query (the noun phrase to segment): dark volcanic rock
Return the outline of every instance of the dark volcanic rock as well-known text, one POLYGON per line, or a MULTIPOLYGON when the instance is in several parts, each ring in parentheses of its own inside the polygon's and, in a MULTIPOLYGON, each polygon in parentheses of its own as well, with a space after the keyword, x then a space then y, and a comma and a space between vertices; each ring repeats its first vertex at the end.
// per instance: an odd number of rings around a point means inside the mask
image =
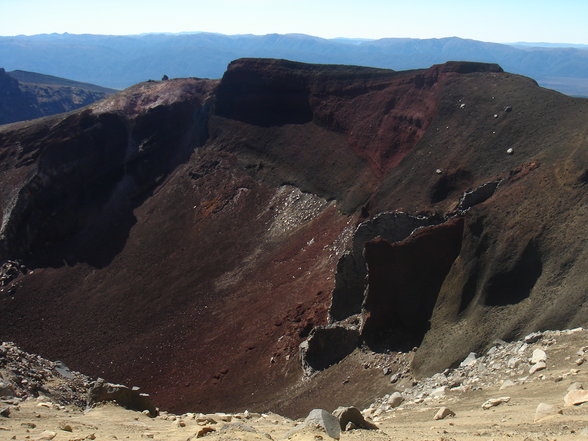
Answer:
POLYGON ((361 429, 372 430, 376 430, 379 428, 374 424, 365 420, 358 408, 352 407, 339 407, 333 411, 333 415, 339 420, 340 426, 342 431, 346 430, 347 424, 352 423, 354 427, 361 429))
POLYGON ((331 325, 327 326, 314 328, 308 339, 303 342, 300 347, 300 355, 302 364, 305 371, 309 375, 316 371, 323 370, 340 361, 352 352, 358 346, 359 340, 359 334, 358 330, 342 326, 331 325))
POLYGON ((98 379, 88 392, 87 405, 91 406, 102 402, 113 401, 122 407, 138 411, 149 411, 150 416, 157 416, 158 412, 150 399, 148 394, 141 393, 137 390, 121 385, 104 382, 102 379, 98 379))

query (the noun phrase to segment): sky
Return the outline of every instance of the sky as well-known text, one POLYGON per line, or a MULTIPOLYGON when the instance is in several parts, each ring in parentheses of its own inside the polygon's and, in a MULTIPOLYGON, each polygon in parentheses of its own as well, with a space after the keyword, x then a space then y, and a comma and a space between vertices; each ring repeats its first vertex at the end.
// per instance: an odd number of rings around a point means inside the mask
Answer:
POLYGON ((302 33, 321 37, 376 38, 396 37, 413 38, 438 38, 454 36, 492 42, 543 42, 588 44, 588 0, 402 0, 141 0, 0 0, 0 35, 9 35, 50 33, 135 34, 153 32, 213 32, 232 34, 302 33))

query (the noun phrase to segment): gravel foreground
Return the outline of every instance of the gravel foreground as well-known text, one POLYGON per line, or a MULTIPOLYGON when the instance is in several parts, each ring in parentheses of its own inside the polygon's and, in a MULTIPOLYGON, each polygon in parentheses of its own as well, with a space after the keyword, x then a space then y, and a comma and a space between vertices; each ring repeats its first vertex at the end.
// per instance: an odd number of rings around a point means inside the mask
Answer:
POLYGON ((406 375, 401 378, 391 378, 391 388, 397 391, 375 399, 373 404, 360 412, 367 421, 378 426, 373 430, 360 429, 352 423, 341 425, 349 430, 333 431, 328 419, 317 421, 292 420, 273 413, 257 413, 251 410, 235 414, 201 414, 197 412, 175 415, 162 411, 154 418, 143 412, 126 409, 110 402, 88 405, 87 397, 95 382, 87 376, 71 371, 60 362, 52 362, 22 351, 11 343, 3 343, 0 348, 0 440, 157 440, 184 441, 205 438, 209 440, 330 440, 338 437, 342 440, 433 440, 437 441, 466 440, 522 440, 527 441, 588 440, 588 330, 579 328, 573 330, 553 331, 531 334, 521 341, 507 343, 499 341, 484 354, 471 354, 457 367, 425 379, 415 380, 406 375))

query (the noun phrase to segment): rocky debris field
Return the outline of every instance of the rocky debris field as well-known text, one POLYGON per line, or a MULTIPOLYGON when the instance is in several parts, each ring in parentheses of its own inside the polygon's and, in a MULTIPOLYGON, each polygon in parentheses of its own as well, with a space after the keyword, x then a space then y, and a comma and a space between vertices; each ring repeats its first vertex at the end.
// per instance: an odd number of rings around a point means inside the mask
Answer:
MULTIPOLYGON (((273 413, 242 412, 205 414, 193 412, 177 415, 162 411, 156 416, 148 410, 134 411, 109 403, 93 403, 87 399, 109 389, 138 393, 134 388, 95 381, 64 366, 24 352, 11 343, 0 345, 0 440, 155 440, 186 441, 202 438, 213 440, 343 440, 511 440, 540 441, 588 439, 588 393, 587 346, 588 330, 579 328, 565 331, 548 331, 528 335, 524 340, 513 342, 498 341, 484 354, 471 354, 457 367, 424 379, 416 380, 407 371, 398 377, 390 376, 391 393, 376 399, 372 405, 362 411, 352 407, 341 407, 335 410, 313 409, 305 419, 292 420, 273 413)), ((388 375, 389 371, 384 369, 382 375, 388 375)))
POLYGON ((49 407, 61 408, 66 405, 77 407, 82 407, 86 405, 87 394, 92 382, 90 378, 77 372, 72 371, 65 365, 59 361, 53 362, 36 355, 30 354, 19 349, 14 343, 4 342, 0 347, 0 394, 4 404, 11 405, 30 398, 41 398, 50 403, 49 407))

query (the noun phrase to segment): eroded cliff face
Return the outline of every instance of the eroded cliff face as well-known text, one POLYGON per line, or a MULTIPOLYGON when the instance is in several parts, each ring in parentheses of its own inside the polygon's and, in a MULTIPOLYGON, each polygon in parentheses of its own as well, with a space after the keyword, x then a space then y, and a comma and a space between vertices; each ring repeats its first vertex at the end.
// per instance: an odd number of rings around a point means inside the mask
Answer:
MULTIPOLYGON (((305 339, 310 373, 325 369, 359 347, 378 352, 403 351, 418 346, 413 366, 418 374, 446 368, 472 350, 479 350, 496 338, 510 339, 539 328, 587 325, 586 230, 588 103, 539 88, 533 81, 503 72, 498 66, 472 63, 449 63, 420 71, 400 72, 344 66, 317 66, 278 60, 243 60, 232 62, 221 82, 190 79, 143 83, 78 112, 0 128, 0 257, 19 262, 0 292, 1 337, 87 373, 149 390, 161 408, 203 411, 275 408, 292 415, 306 413, 305 401, 296 394, 303 374, 298 347, 305 339)), ((346 393, 339 389, 325 405, 337 406, 346 393)), ((370 390, 350 389, 347 398, 355 401, 370 390)), ((306 381, 322 381, 319 374, 306 381)))

